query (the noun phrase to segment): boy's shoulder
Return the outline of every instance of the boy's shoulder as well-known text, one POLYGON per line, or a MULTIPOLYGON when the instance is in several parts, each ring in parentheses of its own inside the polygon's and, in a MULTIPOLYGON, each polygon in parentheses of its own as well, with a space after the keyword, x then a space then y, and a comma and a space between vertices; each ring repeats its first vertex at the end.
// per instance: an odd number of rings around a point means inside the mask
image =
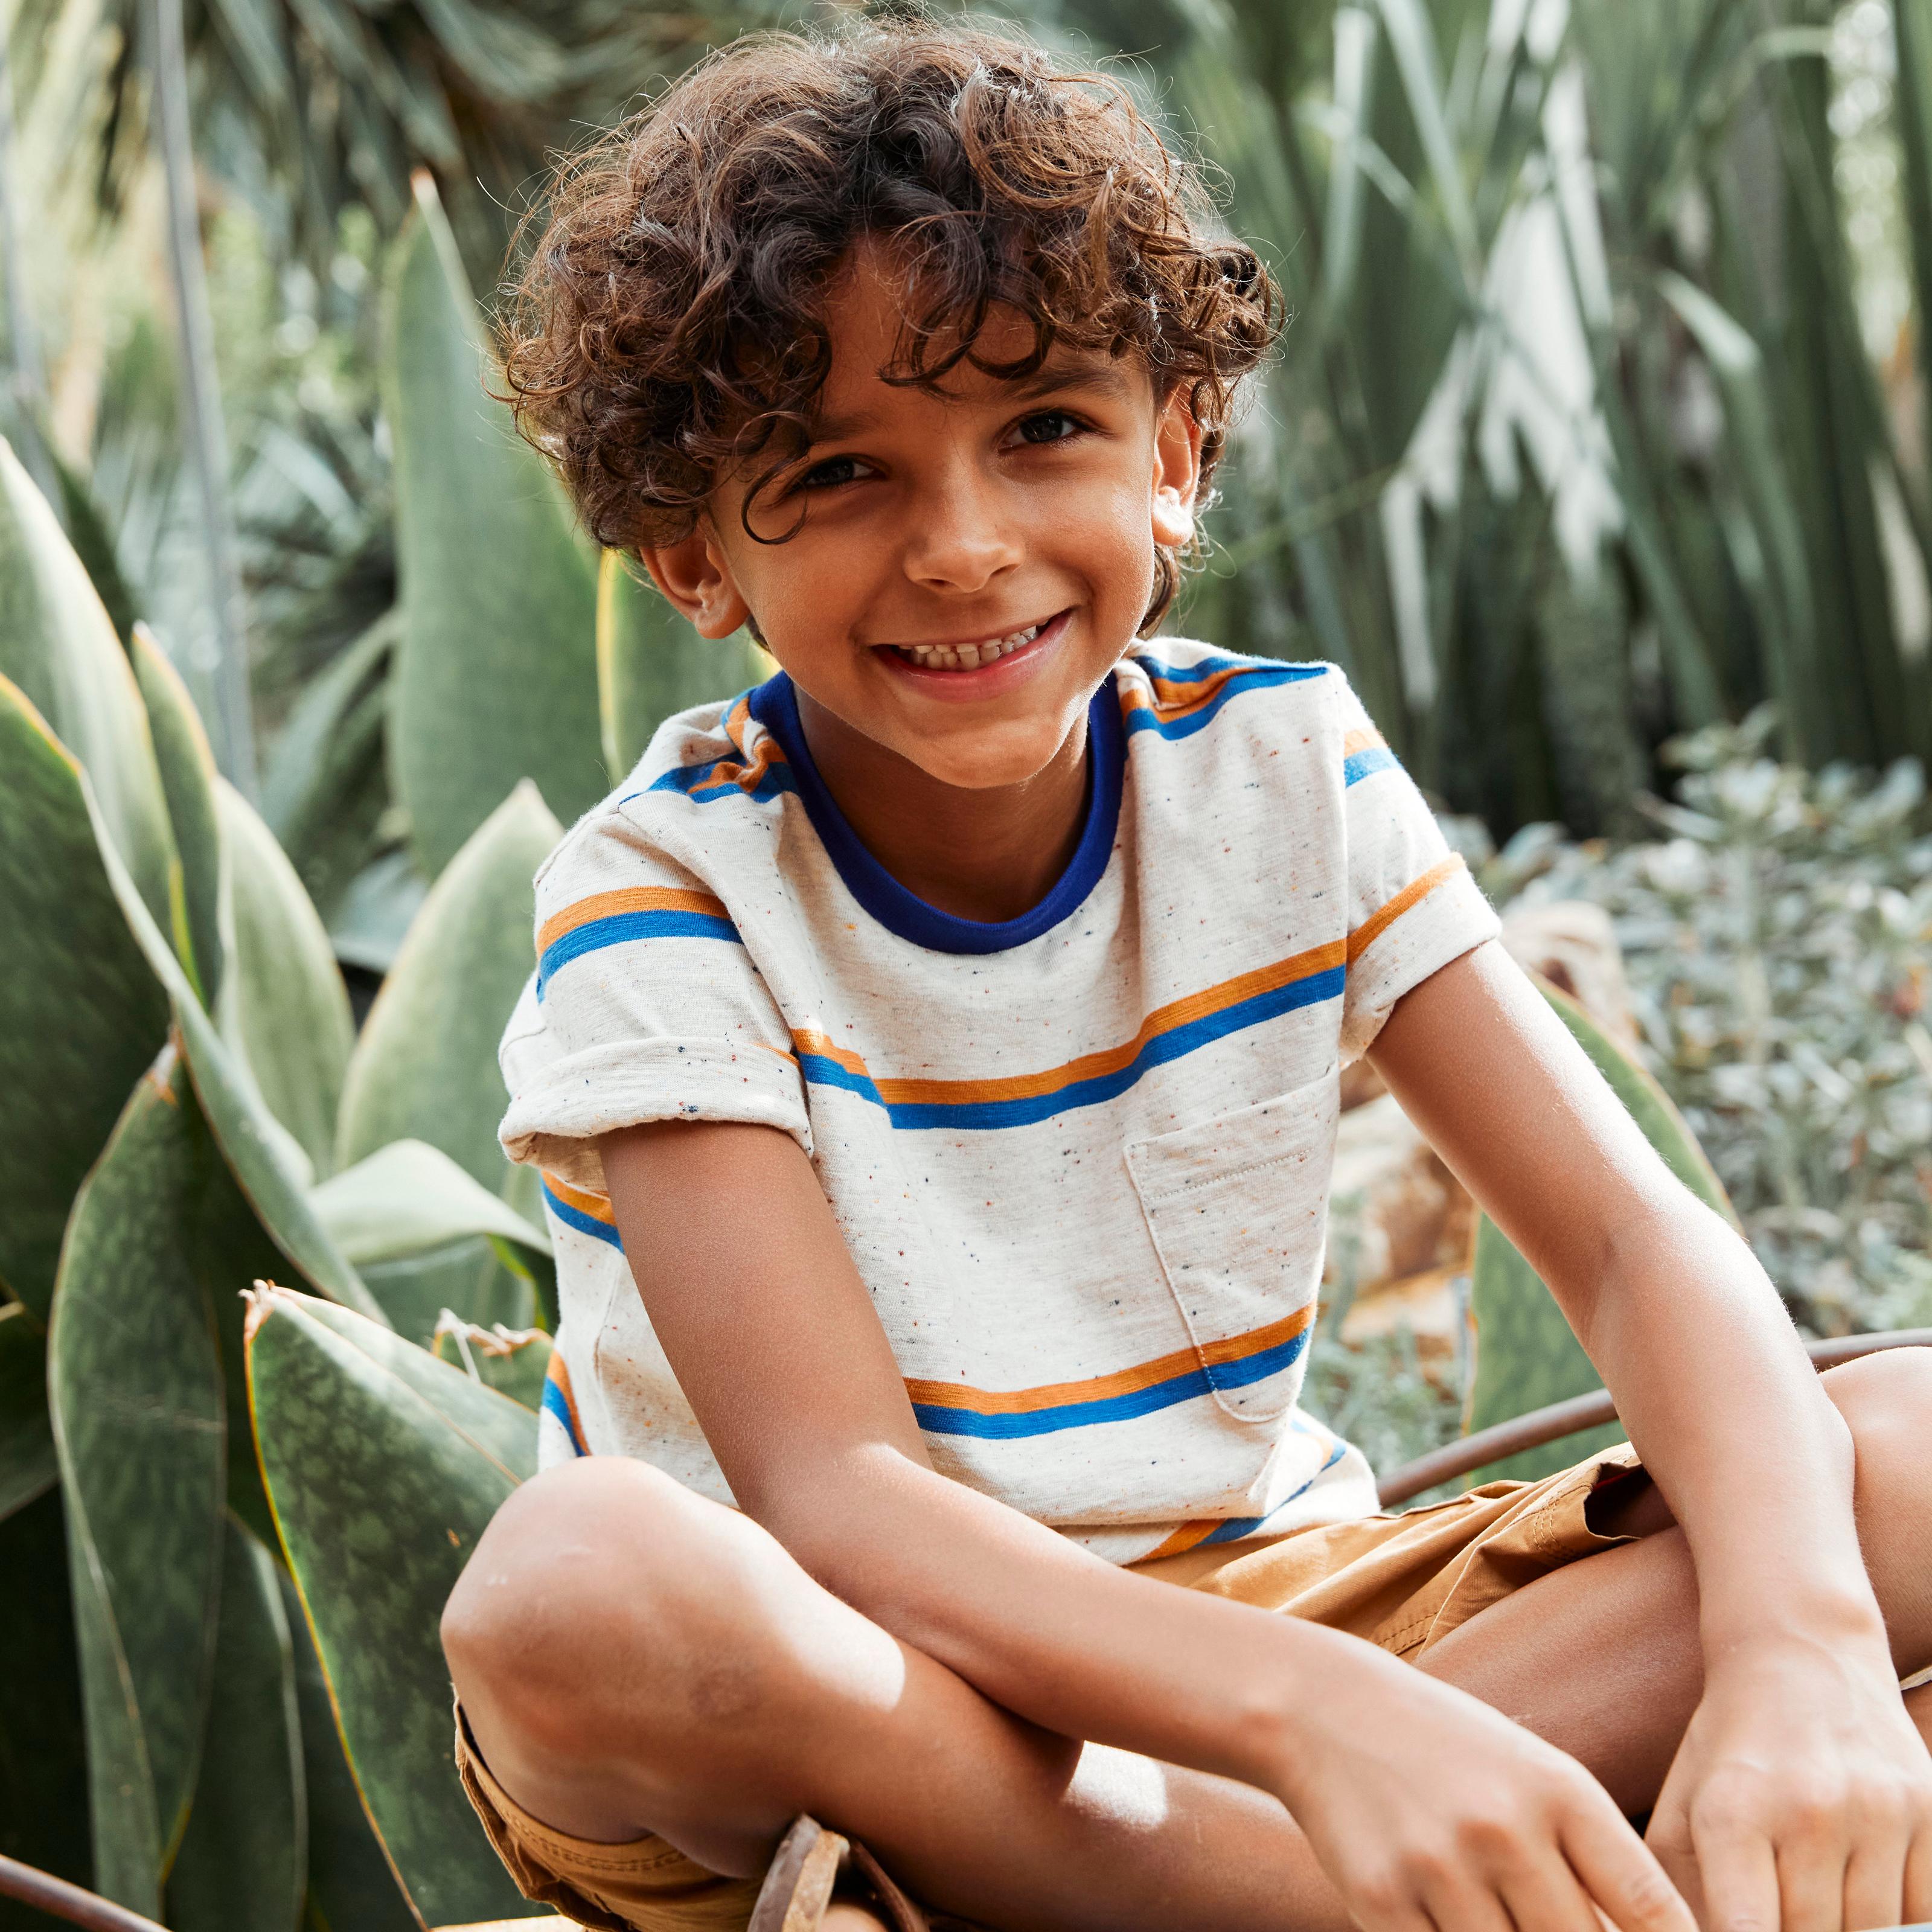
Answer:
POLYGON ((1261 709, 1273 723, 1287 716, 1304 732, 1318 722, 1346 734, 1366 723, 1366 715, 1340 668, 1324 660, 1294 661, 1234 653, 1198 640, 1164 635, 1136 643, 1119 662, 1115 676, 1129 739, 1148 733, 1160 741, 1176 744, 1197 737, 1232 706, 1261 709))
MULTIPOLYGON (((686 835, 694 809, 730 798, 765 803, 791 789, 790 774, 776 740, 752 717, 748 692, 674 713, 657 728, 639 760, 605 797, 576 820, 544 861, 536 876, 540 917, 546 902, 579 900, 605 887, 638 885, 661 872, 667 883, 686 882, 693 868, 692 840, 686 835)), ((734 814, 703 814, 705 845, 713 843, 734 814)))

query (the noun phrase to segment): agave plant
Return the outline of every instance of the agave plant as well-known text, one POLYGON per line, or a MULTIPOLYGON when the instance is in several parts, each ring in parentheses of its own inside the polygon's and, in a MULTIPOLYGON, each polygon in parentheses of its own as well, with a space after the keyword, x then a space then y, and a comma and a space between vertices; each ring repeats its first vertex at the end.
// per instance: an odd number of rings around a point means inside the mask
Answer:
POLYGON ((404 598, 394 619, 351 663, 328 716, 296 716, 309 760, 278 800, 312 868, 347 869, 327 842, 346 719, 372 714, 391 790, 409 811, 409 866, 427 884, 359 1034, 322 916, 274 831, 215 769, 199 716, 169 659, 139 626, 124 645, 47 502, 0 444, 0 1072, 40 1115, 0 1156, 0 1522, 11 1630, 45 1666, 0 1686, 0 1847, 178 1928, 377 1927, 475 1922, 525 1910, 447 1777, 447 1711, 435 1760, 422 1706, 377 1684, 385 1670, 434 1668, 432 1602, 506 1484, 528 1472, 552 1301, 548 1246, 528 1180, 496 1148, 496 1040, 532 966, 532 872, 561 832, 548 798, 574 814, 605 790, 671 704, 726 694, 748 661, 676 632, 574 535, 556 486, 490 398, 481 331, 433 193, 424 185, 390 285, 404 598), (242 1298, 258 1280, 285 1285, 260 1305, 279 1312, 248 1371, 242 1298), (298 1331, 321 1349, 304 1370, 283 1338, 298 1331), (412 1494, 436 1522, 427 1544, 404 1504, 412 1494), (420 1441, 423 1402, 454 1433, 420 1441), (480 1442, 492 1474, 471 1480, 461 1459, 480 1442))

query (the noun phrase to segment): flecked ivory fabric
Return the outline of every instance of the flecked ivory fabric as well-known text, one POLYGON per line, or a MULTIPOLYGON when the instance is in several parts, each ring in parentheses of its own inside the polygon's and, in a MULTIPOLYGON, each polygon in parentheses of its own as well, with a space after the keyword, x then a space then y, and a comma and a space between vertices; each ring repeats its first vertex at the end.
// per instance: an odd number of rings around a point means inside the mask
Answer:
POLYGON ((810 1157, 892 1346, 935 1466, 1121 1563, 1371 1514, 1374 1481, 1363 1456, 1297 1406, 1319 1280, 1342 1067, 1364 1052, 1402 994, 1498 930, 1492 914, 1338 669, 1249 658, 1166 638, 1133 649, 1097 692, 1089 713, 1090 791, 1081 844, 1048 899, 1004 926, 941 914, 900 887, 860 844, 812 765, 788 679, 668 721, 619 790, 574 826, 538 875, 538 968, 504 1037, 507 1150, 541 1168, 556 1250, 561 1322, 545 1402, 542 1455, 632 1454, 721 1502, 730 1492, 652 1331, 605 1195, 596 1137, 632 1124, 672 1118, 762 1122, 792 1135, 810 1157))

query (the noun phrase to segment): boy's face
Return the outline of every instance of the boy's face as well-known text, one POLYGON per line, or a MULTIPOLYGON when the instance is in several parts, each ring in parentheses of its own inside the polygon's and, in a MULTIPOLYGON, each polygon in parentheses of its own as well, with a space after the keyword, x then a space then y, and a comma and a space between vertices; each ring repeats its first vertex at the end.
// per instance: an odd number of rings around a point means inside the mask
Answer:
MULTIPOLYGON (((1200 432, 1181 399, 1160 403, 1150 376, 1133 360, 1057 353, 1034 378, 1003 382, 962 363, 938 394, 883 380, 898 342, 902 293, 887 258, 870 246, 860 250, 827 306, 833 356, 806 457, 758 496, 751 520, 762 536, 797 530, 780 543, 755 542, 740 520, 749 476, 722 478, 697 532, 681 544, 644 553, 657 584, 707 637, 725 637, 752 614, 770 650, 803 692, 856 732, 952 786, 982 788, 1022 783, 1043 771, 1079 727, 1092 692, 1133 638, 1154 593, 1156 545, 1179 548, 1192 536, 1200 432)), ((996 312, 976 346, 982 360, 1016 359, 1031 347, 1031 329, 1012 312, 996 312)))

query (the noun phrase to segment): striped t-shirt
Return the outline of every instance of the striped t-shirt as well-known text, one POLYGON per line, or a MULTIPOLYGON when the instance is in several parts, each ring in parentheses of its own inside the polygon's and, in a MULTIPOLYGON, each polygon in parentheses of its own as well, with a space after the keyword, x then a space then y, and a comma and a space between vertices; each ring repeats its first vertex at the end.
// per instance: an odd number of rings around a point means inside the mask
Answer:
POLYGON ((562 1314, 544 1408, 543 1457, 629 1454, 721 1501, 730 1492, 656 1340, 628 1269, 603 1184, 597 1136, 664 1118, 760 1122, 792 1135, 810 1157, 892 1348, 934 1466, 1120 1562, 1371 1512, 1376 1496, 1364 1459, 1297 1405, 1317 1300, 1342 1066, 1361 1054, 1402 994, 1498 931, 1496 918, 1337 669, 1244 658, 1166 638, 1133 647, 1092 700, 1086 822, 1065 874, 1038 907, 1003 925, 968 921, 932 908, 897 884, 857 839, 812 764, 788 678, 669 721, 620 790, 575 826, 538 875, 538 968, 503 1040, 506 1149, 543 1169, 562 1314))

